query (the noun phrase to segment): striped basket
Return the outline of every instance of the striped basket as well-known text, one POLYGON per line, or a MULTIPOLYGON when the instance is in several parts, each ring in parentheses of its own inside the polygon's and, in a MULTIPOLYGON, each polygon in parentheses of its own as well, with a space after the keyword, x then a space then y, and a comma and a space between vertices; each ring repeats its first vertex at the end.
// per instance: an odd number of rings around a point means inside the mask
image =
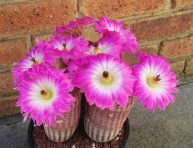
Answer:
POLYGON ((75 89, 72 93, 72 94, 76 99, 75 103, 73 104, 70 112, 64 113, 64 119, 58 119, 56 124, 53 126, 48 127, 44 124, 43 126, 46 134, 50 140, 57 142, 63 142, 67 140, 72 136, 76 129, 78 125, 80 115, 81 105, 81 94, 79 90, 77 89, 75 89))
POLYGON ((84 121, 84 127, 87 134, 91 139, 97 142, 107 142, 115 138, 120 131, 129 114, 130 110, 134 103, 134 97, 130 98, 130 102, 128 104, 125 108, 123 108, 117 105, 114 107, 112 111, 108 109, 106 109, 102 110, 94 105, 90 106, 91 105, 87 105, 87 112, 84 121))

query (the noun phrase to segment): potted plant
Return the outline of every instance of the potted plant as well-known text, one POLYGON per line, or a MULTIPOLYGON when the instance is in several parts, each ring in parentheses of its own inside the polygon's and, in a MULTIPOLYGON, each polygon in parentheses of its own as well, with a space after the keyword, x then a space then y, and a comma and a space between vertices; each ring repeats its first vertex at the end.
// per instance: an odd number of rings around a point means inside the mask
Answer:
MULTIPOLYGON (((105 17, 98 20, 90 17, 84 17, 75 20, 66 25, 58 26, 52 35, 50 41, 37 41, 37 45, 33 47, 23 60, 22 59, 13 70, 15 83, 20 94, 17 104, 21 109, 24 114, 24 120, 29 117, 33 119, 38 126, 43 123, 46 134, 54 141, 63 141, 69 139, 72 135, 77 126, 80 112, 80 92, 85 93, 86 107, 86 113, 84 119, 84 127, 85 131, 90 138, 97 142, 108 142, 115 138, 119 133, 130 112, 135 100, 143 104, 144 108, 150 109, 153 113, 157 105, 161 110, 165 110, 167 105, 175 101, 173 94, 178 92, 176 86, 178 82, 174 73, 172 72, 169 64, 164 57, 153 55, 140 51, 136 38, 127 27, 125 30, 123 22, 113 21, 105 17), (92 27, 100 37, 98 41, 92 41, 84 38, 83 34, 85 29, 92 27), (130 66, 122 59, 123 53, 129 53, 135 56, 138 62, 130 66), (58 131, 67 133, 68 137, 58 136, 58 131), (70 128, 66 127, 69 122, 70 128), (46 81, 39 81, 40 78, 46 81), (52 138, 54 132, 55 138, 52 138)), ((85 107, 81 106, 82 110, 85 107)))
POLYGON ((161 110, 165 110, 167 105, 174 102, 174 96, 171 94, 179 92, 176 87, 178 82, 174 73, 172 72, 169 64, 164 57, 151 55, 139 51, 136 37, 129 31, 131 30, 123 28, 123 23, 110 20, 107 18, 102 18, 93 23, 92 26, 101 38, 96 42, 89 42, 89 46, 85 56, 77 62, 73 62, 73 71, 76 64, 77 68, 75 71, 72 79, 75 86, 79 87, 85 94, 87 102, 87 110, 84 123, 87 135, 92 139, 98 142, 106 142, 111 140, 117 136, 125 121, 134 102, 134 97, 143 104, 144 108, 148 108, 154 112, 157 105, 161 110), (130 67, 122 59, 122 55, 127 52, 134 55, 138 60, 139 62, 130 67))
POLYGON ((38 41, 37 45, 35 45, 17 65, 13 69, 13 73, 16 86, 16 89, 19 93, 19 97, 17 101, 17 106, 19 106, 24 117, 24 122, 29 118, 31 118, 37 126, 43 125, 45 131, 48 137, 52 140, 56 142, 62 142, 67 140, 71 137, 78 125, 79 118, 80 114, 80 103, 81 95, 78 89, 74 88, 69 77, 68 73, 66 73, 64 68, 58 69, 53 65, 62 65, 59 63, 57 63, 57 56, 51 43, 42 41, 38 41))

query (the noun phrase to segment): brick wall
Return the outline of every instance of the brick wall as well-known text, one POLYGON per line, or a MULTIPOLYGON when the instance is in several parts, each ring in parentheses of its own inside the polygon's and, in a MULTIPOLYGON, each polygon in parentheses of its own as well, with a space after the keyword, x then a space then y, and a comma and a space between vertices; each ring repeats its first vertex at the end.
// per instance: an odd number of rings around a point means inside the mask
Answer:
MULTIPOLYGON (((141 48, 151 53, 162 55, 172 62, 172 68, 176 73, 180 77, 191 75, 193 74, 193 0, 147 0, 149 1, 141 0, 1 0, 0 3, 0 116, 10 115, 19 111, 15 106, 15 101, 17 97, 12 80, 12 76, 10 72, 11 67, 20 59, 33 44, 36 38, 47 39, 50 33, 52 32, 56 25, 64 24, 78 17, 86 15, 94 16, 96 17, 107 16, 113 19, 121 20, 125 22, 126 26, 130 26, 140 42, 141 48)), ((88 31, 86 36, 96 38, 92 31, 88 31)), ((127 59, 130 56, 126 56, 127 59)))

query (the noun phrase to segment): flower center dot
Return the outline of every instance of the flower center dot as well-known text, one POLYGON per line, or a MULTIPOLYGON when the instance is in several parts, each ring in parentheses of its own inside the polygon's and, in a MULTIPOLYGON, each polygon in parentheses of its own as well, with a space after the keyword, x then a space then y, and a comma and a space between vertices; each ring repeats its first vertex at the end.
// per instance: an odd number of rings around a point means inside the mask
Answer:
POLYGON ((64 49, 66 49, 66 43, 62 44, 63 48, 64 49))
POLYGON ((103 72, 103 77, 106 78, 110 77, 109 76, 109 73, 106 71, 103 72))
POLYGON ((42 97, 43 98, 41 99, 48 100, 52 99, 53 95, 53 92, 50 90, 41 90, 40 93, 42 97))
POLYGON ((34 57, 30 60, 33 62, 33 65, 38 65, 39 64, 37 60, 36 62, 36 59, 34 57))
POLYGON ((146 81, 148 85, 150 88, 155 88, 158 84, 160 80, 161 82, 161 78, 160 75, 156 75, 158 76, 148 77, 146 80, 146 81))
POLYGON ((111 74, 107 71, 104 71, 102 74, 102 78, 101 76, 100 80, 103 85, 109 85, 113 83, 113 78, 111 74))

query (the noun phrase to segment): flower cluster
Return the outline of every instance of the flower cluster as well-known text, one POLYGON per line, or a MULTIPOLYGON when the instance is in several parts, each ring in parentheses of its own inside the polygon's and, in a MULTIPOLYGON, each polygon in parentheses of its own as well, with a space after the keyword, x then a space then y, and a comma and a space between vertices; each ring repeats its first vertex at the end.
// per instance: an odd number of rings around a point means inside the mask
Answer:
POLYGON ((155 111, 157 105, 161 110, 165 110, 167 105, 175 101, 173 94, 178 92, 176 86, 178 82, 175 75, 171 70, 168 62, 161 56, 148 55, 144 53, 138 55, 139 47, 136 38, 129 28, 123 28, 123 22, 114 21, 104 17, 98 20, 90 17, 82 17, 66 25, 58 26, 52 35, 50 41, 38 41, 36 45, 31 49, 29 51, 24 58, 19 61, 17 65, 13 69, 14 79, 17 90, 20 94, 17 104, 21 109, 25 118, 31 118, 39 125, 43 123, 50 125, 55 124, 57 116, 64 118, 62 113, 70 111, 74 99, 70 94, 74 87, 78 87, 85 94, 87 102, 91 105, 95 105, 102 109, 112 109, 116 104, 122 107, 127 105, 131 96, 135 96, 139 102, 141 102, 145 108, 155 111), (84 39, 83 32, 88 28, 92 28, 99 34, 100 38, 95 42, 84 39), (122 60, 122 55, 127 52, 134 55, 139 58, 139 62, 131 67, 122 60), (55 67, 58 64, 62 65, 59 69, 55 67))
POLYGON ((36 46, 33 47, 18 63, 12 70, 14 79, 16 85, 16 89, 20 95, 17 101, 16 105, 20 107, 24 117, 24 121, 30 118, 38 125, 44 123, 48 126, 52 125, 56 123, 56 117, 64 118, 63 113, 70 111, 72 103, 73 103, 74 99, 70 94, 74 87, 72 84, 68 74, 64 73, 64 69, 57 70, 54 65, 57 61, 57 57, 54 51, 53 45, 49 42, 42 41, 38 41, 36 46))

